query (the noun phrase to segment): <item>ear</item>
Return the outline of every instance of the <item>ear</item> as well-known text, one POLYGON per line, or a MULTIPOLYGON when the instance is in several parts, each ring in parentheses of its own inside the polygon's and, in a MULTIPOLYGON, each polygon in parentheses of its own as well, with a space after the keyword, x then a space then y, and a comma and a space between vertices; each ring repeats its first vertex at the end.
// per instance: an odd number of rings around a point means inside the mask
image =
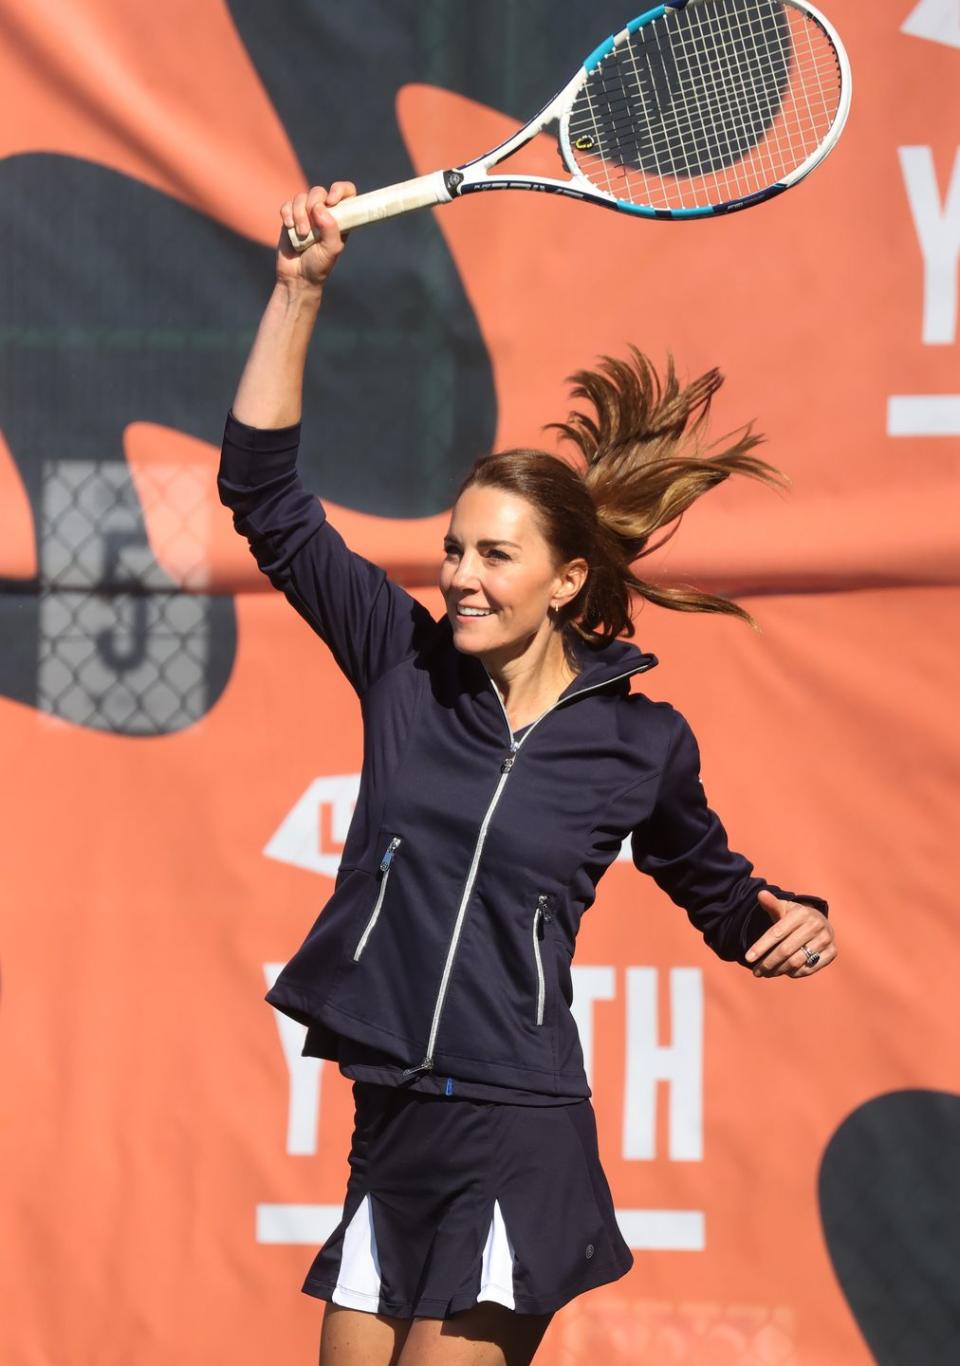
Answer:
POLYGON ((551 600, 553 605, 558 608, 564 607, 578 595, 586 582, 589 574, 588 562, 583 558, 577 558, 560 567, 555 578, 555 588, 551 600))

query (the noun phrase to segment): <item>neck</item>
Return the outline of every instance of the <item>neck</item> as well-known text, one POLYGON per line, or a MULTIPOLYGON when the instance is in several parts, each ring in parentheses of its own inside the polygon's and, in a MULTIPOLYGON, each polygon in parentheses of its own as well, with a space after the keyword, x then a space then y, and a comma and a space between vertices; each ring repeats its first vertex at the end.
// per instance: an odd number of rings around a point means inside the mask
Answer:
POLYGON ((519 718, 517 724, 524 724, 528 712, 540 713, 554 702, 579 672, 568 662, 560 633, 550 628, 544 637, 534 636, 522 652, 508 659, 481 655, 483 663, 497 687, 511 720, 519 718))

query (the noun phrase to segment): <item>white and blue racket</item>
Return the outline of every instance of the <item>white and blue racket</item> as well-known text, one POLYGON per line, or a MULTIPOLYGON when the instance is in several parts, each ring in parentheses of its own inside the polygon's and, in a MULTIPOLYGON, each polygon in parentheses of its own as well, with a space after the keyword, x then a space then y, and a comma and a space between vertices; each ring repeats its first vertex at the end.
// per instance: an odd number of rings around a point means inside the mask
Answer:
MULTIPOLYGON (((329 210, 343 231, 418 208, 443 204, 475 192, 508 189, 555 193, 645 218, 669 220, 717 216, 760 204, 798 183, 826 157, 838 140, 849 110, 852 84, 850 64, 836 31, 823 15, 802 0, 666 0, 596 47, 567 85, 517 133, 486 154, 460 165, 350 198, 329 210), (556 126, 559 151, 569 175, 566 179, 490 173, 538 133, 556 126)), ((289 230, 294 249, 303 250, 315 239, 289 230)))

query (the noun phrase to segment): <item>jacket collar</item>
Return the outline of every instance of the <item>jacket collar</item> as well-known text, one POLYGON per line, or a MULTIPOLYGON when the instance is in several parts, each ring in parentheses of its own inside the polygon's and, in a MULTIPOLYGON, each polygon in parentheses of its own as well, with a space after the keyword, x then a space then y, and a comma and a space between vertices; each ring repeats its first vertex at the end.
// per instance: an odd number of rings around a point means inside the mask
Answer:
POLYGON ((573 696, 582 691, 590 690, 633 674, 651 669, 657 665, 658 659, 654 654, 641 651, 638 647, 623 639, 618 638, 598 646, 589 645, 575 634, 572 638, 574 650, 579 666, 579 673, 561 694, 559 700, 573 696))
MULTIPOLYGON (((656 655, 643 651, 625 639, 618 638, 599 646, 590 646, 578 636, 573 634, 572 641, 579 668, 578 674, 560 695, 558 701, 605 685, 655 667, 659 662, 656 655)), ((476 691, 483 693, 490 690, 492 680, 481 660, 474 656, 459 654, 452 645, 452 627, 445 613, 439 622, 446 646, 452 649, 466 669, 476 691)))

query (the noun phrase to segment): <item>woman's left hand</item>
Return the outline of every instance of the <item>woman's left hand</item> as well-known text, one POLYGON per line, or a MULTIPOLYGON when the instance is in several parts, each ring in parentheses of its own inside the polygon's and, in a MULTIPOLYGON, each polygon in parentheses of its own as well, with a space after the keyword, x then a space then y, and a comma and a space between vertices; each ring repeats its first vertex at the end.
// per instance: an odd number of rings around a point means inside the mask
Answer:
POLYGON ((748 950, 747 958, 753 965, 754 975, 764 977, 786 974, 795 977, 807 977, 829 965, 836 957, 837 953, 832 926, 821 912, 808 905, 778 898, 766 889, 758 892, 758 902, 776 921, 748 950), (816 964, 810 965, 802 949, 803 945, 821 956, 816 964))

